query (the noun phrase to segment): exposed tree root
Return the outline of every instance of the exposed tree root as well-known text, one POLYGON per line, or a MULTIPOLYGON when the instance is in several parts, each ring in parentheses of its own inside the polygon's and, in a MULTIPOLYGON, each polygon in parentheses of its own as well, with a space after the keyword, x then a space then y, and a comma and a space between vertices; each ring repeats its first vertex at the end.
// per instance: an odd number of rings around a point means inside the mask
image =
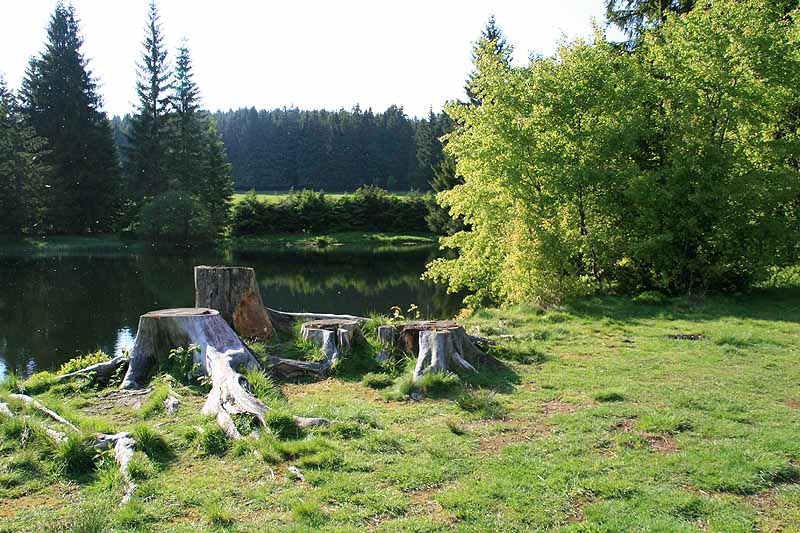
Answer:
POLYGON ((212 388, 202 409, 203 414, 214 417, 219 425, 230 438, 237 439, 243 436, 237 426, 237 418, 242 415, 254 418, 260 426, 266 427, 266 414, 270 409, 252 394, 246 380, 239 370, 244 369, 250 370, 260 368, 259 362, 217 311, 203 308, 159 310, 141 316, 128 370, 122 388, 135 388, 140 387, 150 369, 162 358, 175 348, 195 345, 199 347, 192 355, 194 364, 202 374, 210 377, 212 388))
MULTIPOLYGON (((126 489, 120 503, 124 504, 130 500, 136 488, 135 484, 130 475, 128 466, 135 450, 135 441, 128 432, 123 432, 116 434, 95 433, 93 446, 99 450, 105 450, 113 447, 115 461, 119 466, 121 475, 126 484, 126 489)), ((72 431, 80 433, 79 429, 69 421, 31 397, 23 394, 10 394, 9 398, 21 401, 46 415, 55 421, 65 426, 72 431)), ((45 426, 44 431, 57 443, 61 443, 67 441, 67 434, 45 426)), ((11 418, 16 416, 6 403, 0 402, 0 413, 11 418)), ((23 418, 31 418, 26 416, 23 418)))
POLYGON ((115 374, 128 363, 127 359, 122 356, 117 356, 109 360, 94 364, 73 372, 59 376, 57 379, 61 382, 76 378, 76 377, 91 376, 94 382, 102 386, 107 385, 115 374))

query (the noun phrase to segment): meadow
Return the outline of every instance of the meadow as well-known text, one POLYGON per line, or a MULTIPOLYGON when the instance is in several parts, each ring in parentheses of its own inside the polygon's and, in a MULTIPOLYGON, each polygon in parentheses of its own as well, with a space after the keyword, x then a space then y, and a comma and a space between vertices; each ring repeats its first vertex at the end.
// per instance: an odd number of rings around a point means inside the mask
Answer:
MULTIPOLYGON (((95 390, 80 383, 52 385, 52 376, 40 375, 25 381, 6 380, 1 399, 12 389, 27 391, 74 422, 82 432, 131 430, 140 444, 132 472, 139 486, 129 504, 118 505, 123 488, 117 466, 104 454, 97 455, 77 436, 57 446, 41 431, 49 422, 10 400, 14 412, 31 418, 0 418, 0 531, 534 531, 787 531, 800 529, 800 404, 798 354, 800 331, 800 289, 763 288, 742 295, 665 299, 648 293, 638 298, 604 297, 584 299, 545 309, 532 306, 481 310, 462 318, 470 331, 499 341, 491 352, 505 363, 501 368, 483 368, 477 376, 435 378, 420 384, 426 396, 420 401, 409 400, 408 368, 402 362, 379 367, 369 346, 340 363, 333 378, 311 383, 274 383, 265 376, 250 376, 255 393, 276 410, 269 430, 257 438, 233 442, 199 414, 205 393, 201 384, 182 384, 166 374, 154 378, 152 394, 128 399, 113 389, 95 390), (332 426, 301 432, 284 425, 286 414, 330 417, 332 426), (160 404, 169 389, 182 399, 178 414, 167 415, 160 404), (302 481, 289 467, 300 469, 302 481)), ((260 352, 307 358, 308 346, 286 340, 253 346, 260 352)))

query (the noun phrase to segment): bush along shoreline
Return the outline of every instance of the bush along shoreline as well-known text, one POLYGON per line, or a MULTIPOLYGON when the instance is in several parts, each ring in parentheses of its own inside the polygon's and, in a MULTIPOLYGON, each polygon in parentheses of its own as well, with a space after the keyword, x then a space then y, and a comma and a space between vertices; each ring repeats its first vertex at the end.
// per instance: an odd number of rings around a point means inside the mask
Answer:
POLYGON ((233 207, 231 232, 233 237, 275 234, 338 232, 353 231, 371 231, 391 233, 440 233, 438 228, 428 226, 427 217, 433 200, 427 195, 393 196, 375 185, 358 188, 354 193, 333 199, 320 192, 305 190, 292 194, 278 203, 259 200, 255 191, 251 191, 246 198, 233 207))

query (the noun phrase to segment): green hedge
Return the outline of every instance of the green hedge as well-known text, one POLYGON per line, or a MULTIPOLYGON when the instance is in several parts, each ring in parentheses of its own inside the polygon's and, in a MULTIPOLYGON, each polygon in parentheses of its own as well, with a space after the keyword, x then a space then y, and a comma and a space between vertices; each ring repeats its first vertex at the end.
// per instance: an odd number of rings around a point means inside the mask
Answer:
POLYGON ((233 208, 233 236, 307 232, 314 233, 361 230, 383 232, 425 232, 430 231, 426 218, 430 204, 423 195, 413 195, 402 197, 390 195, 384 190, 374 186, 365 186, 348 195, 332 200, 323 193, 306 190, 293 194, 278 203, 258 200, 256 193, 252 192, 233 208))

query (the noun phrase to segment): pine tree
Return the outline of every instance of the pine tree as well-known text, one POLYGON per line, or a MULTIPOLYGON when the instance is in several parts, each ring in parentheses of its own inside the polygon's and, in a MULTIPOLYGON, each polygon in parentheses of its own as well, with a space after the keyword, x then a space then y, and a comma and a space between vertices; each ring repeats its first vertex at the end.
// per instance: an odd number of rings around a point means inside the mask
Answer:
POLYGON ((178 189, 197 194, 203 187, 204 155, 204 137, 207 132, 208 117, 201 111, 199 90, 193 78, 192 65, 189 51, 185 43, 178 48, 175 71, 171 121, 172 131, 169 159, 169 184, 171 189, 178 189))
POLYGON ((211 118, 207 123, 207 127, 204 138, 204 164, 202 186, 199 196, 200 202, 208 211, 212 225, 218 233, 223 231, 228 224, 231 202, 234 190, 234 185, 224 143, 217 130, 215 121, 211 118))
POLYGON ((43 54, 31 60, 21 90, 21 104, 25 115, 36 134, 47 141, 49 151, 46 162, 52 167, 53 172, 48 195, 45 199, 47 221, 51 231, 73 233, 109 230, 113 224, 119 204, 119 172, 117 154, 108 117, 101 110, 102 101, 97 92, 97 84, 88 68, 88 63, 81 51, 83 41, 73 7, 58 2, 47 29, 48 39, 43 54))
POLYGON ((10 234, 20 237, 26 230, 30 231, 40 227, 42 211, 42 192, 45 178, 49 178, 49 168, 45 162, 46 153, 45 149, 46 141, 35 134, 18 108, 15 97, 7 88, 4 80, 0 77, 0 234, 10 234))
MULTIPOLYGON (((473 49, 473 64, 477 64, 477 61, 481 54, 488 48, 495 55, 500 58, 503 63, 510 66, 512 49, 508 44, 501 29, 497 24, 494 15, 490 15, 486 25, 473 49)), ((481 100, 477 86, 477 81, 480 75, 479 71, 475 70, 470 73, 465 87, 466 93, 470 101, 474 105, 480 105, 481 100)))
POLYGON ((606 0, 606 12, 609 23, 615 25, 629 37, 628 46, 633 48, 639 42, 644 31, 648 28, 659 26, 665 21, 668 13, 686 13, 693 9, 696 0, 606 0))
POLYGON ((141 61, 138 65, 138 78, 136 87, 139 103, 132 119, 127 173, 131 192, 137 201, 141 202, 168 190, 168 152, 171 140, 168 118, 171 102, 170 91, 172 87, 172 78, 156 3, 152 0, 150 6, 141 61))

